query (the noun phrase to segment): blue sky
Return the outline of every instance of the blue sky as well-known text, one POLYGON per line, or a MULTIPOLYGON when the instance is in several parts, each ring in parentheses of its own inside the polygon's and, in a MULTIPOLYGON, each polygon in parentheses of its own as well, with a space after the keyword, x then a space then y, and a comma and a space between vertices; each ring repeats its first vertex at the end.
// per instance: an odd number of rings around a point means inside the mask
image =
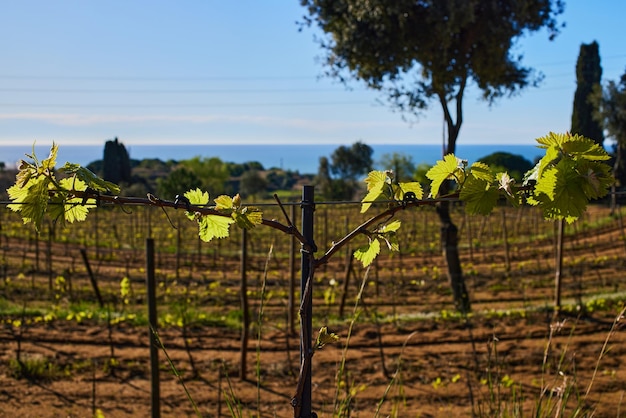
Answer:
MULTIPOLYGON (((186 1, 43 1, 24 0, 4 2, 0 19, 0 55, 3 59, 0 71, 0 145, 44 145, 55 141, 61 145, 98 145, 117 135, 127 145, 150 144, 324 143, 347 144, 360 140, 368 143, 441 144, 443 115, 437 103, 413 125, 376 100, 382 98, 357 82, 350 83, 351 91, 331 79, 320 77, 324 69, 318 61, 322 52, 314 39, 314 30, 298 31, 297 23, 305 11, 296 0, 186 1)), ((465 144, 503 143, 532 144, 537 136, 569 130, 575 83, 575 64, 581 43, 599 41, 604 81, 617 79, 626 69, 625 25, 626 3, 622 0, 569 0, 561 19, 567 25, 552 43, 544 31, 522 39, 516 51, 525 55, 524 63, 542 72, 546 77, 540 89, 528 89, 519 97, 501 100, 490 109, 471 88, 466 95, 464 121, 459 141, 465 144)))

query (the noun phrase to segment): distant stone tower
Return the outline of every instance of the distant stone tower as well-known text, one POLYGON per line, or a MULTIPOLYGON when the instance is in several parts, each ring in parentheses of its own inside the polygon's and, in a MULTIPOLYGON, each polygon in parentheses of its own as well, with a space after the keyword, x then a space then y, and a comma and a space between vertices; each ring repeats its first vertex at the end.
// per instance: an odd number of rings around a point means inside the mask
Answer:
POLYGON ((106 141, 104 150, 103 163, 103 178, 108 181, 118 184, 122 182, 130 183, 131 179, 131 168, 129 155, 124 145, 116 138, 113 140, 106 141))

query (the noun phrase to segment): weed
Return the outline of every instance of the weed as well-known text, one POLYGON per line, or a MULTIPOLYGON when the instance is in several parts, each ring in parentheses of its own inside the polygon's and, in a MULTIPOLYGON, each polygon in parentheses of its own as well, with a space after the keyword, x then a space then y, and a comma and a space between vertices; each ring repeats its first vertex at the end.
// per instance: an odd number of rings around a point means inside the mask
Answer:
POLYGON ((23 353, 20 360, 12 359, 9 362, 9 367, 10 375, 17 379, 26 379, 35 382, 46 382, 58 379, 64 376, 64 372, 58 366, 58 365, 46 357, 37 355, 25 355, 23 353))

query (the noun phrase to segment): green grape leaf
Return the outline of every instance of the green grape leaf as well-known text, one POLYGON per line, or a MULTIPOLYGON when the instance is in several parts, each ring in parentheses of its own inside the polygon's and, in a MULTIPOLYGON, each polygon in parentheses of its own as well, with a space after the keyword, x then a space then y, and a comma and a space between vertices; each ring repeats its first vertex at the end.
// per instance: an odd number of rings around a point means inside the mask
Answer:
POLYGON ((562 143, 562 149, 564 154, 577 158, 582 158, 586 160, 597 161, 602 161, 610 159, 610 157, 604 148, 591 139, 579 135, 575 135, 570 137, 562 143))
POLYGON ((367 190, 374 190, 372 189, 382 190, 385 185, 390 183, 390 178, 388 174, 384 171, 372 171, 368 173, 368 177, 364 180, 367 185, 367 190))
POLYGON ((35 226, 36 230, 39 231, 44 216, 48 207, 50 178, 44 176, 32 177, 24 187, 20 187, 16 184, 7 190, 9 197, 14 203, 8 205, 9 209, 20 213, 24 224, 32 222, 35 226))
POLYGON ((16 185, 21 188, 24 188, 30 179, 37 174, 37 170, 34 165, 23 160, 20 160, 20 163, 18 167, 18 172, 16 176, 16 185))
MULTIPOLYGON (((67 199, 67 195, 64 193, 58 193, 51 197, 48 206, 48 215, 56 221, 60 220, 64 223, 66 221, 72 223, 76 221, 84 221, 90 209, 87 206, 82 204, 82 199, 75 198, 67 199)), ((90 205, 91 208, 96 205, 90 205)))
POLYGON ((582 186, 583 180, 573 168, 576 162, 569 160, 562 160, 553 168, 546 170, 543 177, 539 179, 535 188, 535 194, 537 199, 540 203, 546 218, 553 219, 565 219, 569 224, 583 215, 588 203, 588 197, 586 196, 582 186))
POLYGON ((322 327, 319 331, 316 340, 315 344, 313 348, 316 350, 323 348, 327 344, 335 343, 339 341, 339 337, 334 333, 329 333, 327 327, 322 327))
POLYGON ((379 190, 373 189, 368 192, 361 202, 362 203, 360 213, 365 213, 371 207, 372 203, 378 200, 386 200, 386 197, 382 191, 383 190, 379 190))
POLYGON ((65 207, 64 216, 65 221, 71 223, 84 221, 86 218, 90 207, 94 207, 97 205, 91 205, 89 206, 85 205, 80 202, 71 202, 74 200, 79 200, 77 199, 72 199, 63 206, 65 207))
POLYGON ((14 184, 7 189, 7 191, 9 198, 13 203, 8 205, 8 208, 16 212, 22 211, 22 207, 21 203, 25 201, 28 197, 29 193, 29 188, 18 184, 14 184))
MULTIPOLYGON (((209 196, 208 192, 204 192, 198 188, 185 192, 184 195, 189 201, 191 205, 198 206, 203 206, 208 204, 209 200, 209 196)), ((196 214, 192 212, 186 211, 185 213, 187 217, 191 220, 195 220, 197 216, 196 214)))
POLYGON ((216 209, 219 210, 232 210, 235 208, 234 201, 233 203, 234 198, 232 198, 226 195, 221 195, 214 199, 214 201, 216 204, 216 209))
POLYGON ((563 134, 557 134, 551 131, 547 136, 540 137, 535 140, 539 143, 538 147, 546 149, 551 147, 556 148, 560 148, 564 138, 563 134))
POLYGON ((409 192, 410 192, 414 193, 417 199, 422 199, 423 197, 423 189, 419 182, 403 182, 398 184, 402 192, 402 194, 401 198, 403 199, 405 194, 409 192))
POLYGON ((401 221, 399 220, 395 220, 391 222, 382 226, 382 227, 377 231, 381 233, 392 232, 398 231, 401 226, 401 221))
POLYGON ((490 183, 494 181, 494 174, 490 167, 486 164, 481 162, 474 162, 470 168, 471 175, 478 179, 486 181, 490 183))
MULTIPOLYGON (((65 220, 67 222, 71 223, 85 220, 90 208, 96 207, 96 201, 93 199, 88 199, 83 203, 83 199, 74 197, 60 202, 54 206, 50 205, 50 216, 54 219, 60 218, 65 220), (56 211, 60 209, 64 212, 55 216, 52 210, 56 211)), ((62 188, 69 189, 83 191, 87 189, 87 184, 79 179, 64 178, 59 182, 62 188)), ((64 198, 68 197, 64 194, 59 194, 59 197, 64 198)))
POLYGON ((560 152, 558 148, 552 147, 546 149, 545 155, 539 160, 537 168, 537 178, 541 177, 546 169, 552 166, 554 162, 558 162, 560 156, 560 152))
MULTIPOLYGON (((58 153, 58 145, 53 143, 50 150, 49 157, 41 161, 40 168, 40 172, 42 173, 46 172, 51 173, 54 171, 56 165, 56 161, 58 153)), ((34 151, 33 154, 34 156, 34 151)))
POLYGON ((354 252, 354 256, 357 260, 361 261, 364 267, 366 267, 370 265, 380 252, 380 242, 376 239, 371 239, 368 244, 364 245, 360 247, 354 252))
MULTIPOLYGON (((105 180, 99 177, 89 169, 78 164, 70 163, 66 162, 65 165, 60 169, 68 175, 73 175, 78 179, 82 181, 90 188, 99 192, 105 193, 109 192, 115 194, 120 194, 120 187, 113 183, 105 180)), ((70 185, 70 191, 72 188, 70 185)))
POLYGON ((209 196, 208 192, 204 192, 198 188, 193 190, 187 191, 184 195, 189 201, 191 205, 198 206, 203 206, 208 204, 209 200, 209 196))
POLYGON ((544 194, 552 202, 555 198, 555 190, 557 182, 557 176, 558 170, 553 167, 544 171, 541 177, 538 178, 534 190, 534 194, 537 196, 544 194))
POLYGON ((430 193, 431 197, 436 197, 443 182, 450 179, 455 179, 459 184, 464 180, 462 167, 463 161, 454 156, 454 154, 446 154, 443 160, 438 160, 436 164, 425 174, 431 181, 431 191, 430 193))
POLYGON ((230 217, 215 215, 205 215, 198 218, 199 228, 199 235, 202 241, 208 242, 215 238, 224 238, 229 236, 229 226, 236 221, 230 217))
POLYGON ((249 208, 247 207, 240 210, 238 210, 232 213, 232 216, 236 223, 239 227, 247 229, 251 229, 258 225, 262 224, 262 212, 255 208, 249 208))
POLYGON ((605 196, 614 182, 614 178, 611 174, 611 167, 606 164, 594 161, 581 160, 578 163, 576 168, 582 179, 582 184, 583 190, 586 196, 591 199, 597 199, 605 196))
POLYGON ((368 192, 362 200, 361 213, 365 213, 371 206, 372 202, 391 197, 389 196, 385 196, 384 192, 388 184, 390 184, 391 180, 386 172, 382 171, 371 171, 365 180, 368 192))
POLYGON ((467 178, 460 192, 460 199, 465 202, 465 208, 468 213, 475 214, 487 215, 491 213, 493 209, 497 204, 499 197, 499 192, 497 188, 493 187, 491 183, 483 179, 470 175, 467 178))

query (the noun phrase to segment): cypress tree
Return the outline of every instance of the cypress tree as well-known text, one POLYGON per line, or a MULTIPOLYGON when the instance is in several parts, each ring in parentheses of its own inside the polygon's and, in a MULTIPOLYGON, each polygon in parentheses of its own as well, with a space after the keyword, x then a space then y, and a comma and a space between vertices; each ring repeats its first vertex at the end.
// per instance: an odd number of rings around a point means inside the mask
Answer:
POLYGON ((129 155, 124 145, 116 138, 113 140, 106 141, 104 150, 103 163, 103 178, 108 181, 118 184, 122 182, 130 183, 131 179, 131 167, 129 155))
POLYGON ((571 125, 571 133, 582 135, 589 138, 602 146, 604 139, 604 135, 601 125, 592 117, 597 108, 590 99, 595 88, 599 88, 602 74, 602 68, 600 64, 599 44, 595 41, 589 44, 581 44, 580 50, 576 66, 577 88, 575 93, 571 125))

